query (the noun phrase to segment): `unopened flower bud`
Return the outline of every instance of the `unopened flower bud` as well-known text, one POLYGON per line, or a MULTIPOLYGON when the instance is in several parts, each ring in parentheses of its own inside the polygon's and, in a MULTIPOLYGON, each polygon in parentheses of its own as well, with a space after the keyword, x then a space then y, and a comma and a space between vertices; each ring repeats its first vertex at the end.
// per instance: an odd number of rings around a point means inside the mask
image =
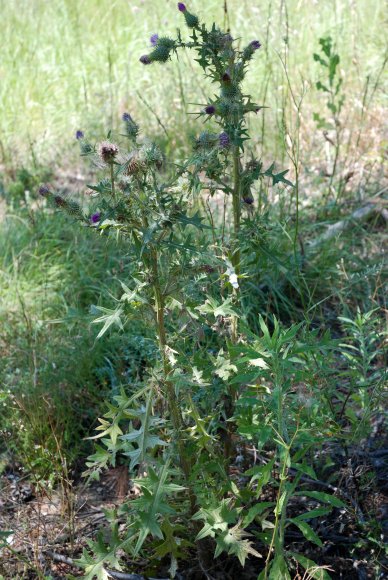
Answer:
POLYGON ((142 64, 147 65, 151 64, 152 61, 148 55, 142 55, 139 60, 142 64))

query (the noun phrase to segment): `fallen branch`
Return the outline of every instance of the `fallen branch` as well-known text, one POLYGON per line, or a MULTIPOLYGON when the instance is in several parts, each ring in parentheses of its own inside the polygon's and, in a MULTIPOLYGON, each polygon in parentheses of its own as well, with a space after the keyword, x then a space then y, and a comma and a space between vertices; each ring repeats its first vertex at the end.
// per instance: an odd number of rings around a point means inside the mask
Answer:
MULTIPOLYGON (((126 573, 121 572, 108 569, 105 569, 109 576, 116 580, 146 580, 145 577, 138 574, 126 573)), ((53 560, 57 562, 63 563, 68 565, 74 567, 80 568, 81 566, 72 559, 68 557, 57 553, 52 551, 46 551, 45 554, 53 560)), ((149 580, 169 580, 166 578, 159 578, 161 579, 153 578, 149 578, 149 580)))
MULTIPOLYGON (((317 238, 308 244, 308 249, 310 250, 315 248, 324 242, 329 240, 338 235, 343 231, 351 227, 354 222, 358 222, 366 219, 375 212, 377 211, 381 213, 383 211, 378 206, 379 201, 378 197, 384 193, 388 188, 386 187, 370 198, 370 199, 368 204, 356 210, 346 218, 335 223, 329 226, 326 231, 317 238)), ((385 214, 382 215, 385 219, 385 214)))

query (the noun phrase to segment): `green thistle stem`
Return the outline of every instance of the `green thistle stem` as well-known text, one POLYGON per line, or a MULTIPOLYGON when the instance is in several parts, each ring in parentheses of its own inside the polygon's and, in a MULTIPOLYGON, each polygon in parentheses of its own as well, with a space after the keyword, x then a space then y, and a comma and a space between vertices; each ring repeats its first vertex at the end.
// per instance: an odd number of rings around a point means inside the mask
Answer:
POLYGON ((168 379, 171 369, 166 352, 167 345, 164 312, 164 297, 160 286, 158 260, 157 251, 153 249, 151 252, 151 266, 153 278, 153 286, 155 302, 155 308, 159 346, 163 367, 165 395, 168 405, 173 427, 175 439, 177 443, 179 456, 181 467, 188 485, 191 510, 192 515, 196 512, 195 504, 196 506, 195 496, 189 484, 191 466, 186 453, 184 441, 182 439, 182 432, 184 428, 184 421, 180 410, 173 383, 168 379))
MULTIPOLYGON (((232 261, 237 277, 240 275, 240 253, 238 240, 240 227, 241 213, 241 201, 240 197, 241 181, 241 169, 239 148, 234 145, 233 152, 233 190, 232 194, 233 212, 233 216, 234 236, 232 261)), ((232 317, 232 342, 237 343, 237 317, 232 317)))
POLYGON ((114 172, 114 167, 113 163, 110 163, 110 172, 111 182, 111 186, 112 196, 114 200, 115 198, 115 189, 114 172))

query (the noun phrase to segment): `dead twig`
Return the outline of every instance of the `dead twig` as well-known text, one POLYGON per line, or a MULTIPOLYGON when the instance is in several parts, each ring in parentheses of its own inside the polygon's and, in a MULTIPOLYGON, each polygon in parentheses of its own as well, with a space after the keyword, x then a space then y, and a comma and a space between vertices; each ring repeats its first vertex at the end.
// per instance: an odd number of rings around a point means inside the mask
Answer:
POLYGON ((364 220, 377 211, 381 213, 381 209, 378 205, 379 201, 377 198, 385 192, 388 188, 386 187, 378 192, 371 198, 369 199, 367 204, 351 213, 348 217, 329 226, 325 232, 309 243, 307 247, 309 250, 314 249, 326 241, 331 239, 350 227, 356 222, 364 220))

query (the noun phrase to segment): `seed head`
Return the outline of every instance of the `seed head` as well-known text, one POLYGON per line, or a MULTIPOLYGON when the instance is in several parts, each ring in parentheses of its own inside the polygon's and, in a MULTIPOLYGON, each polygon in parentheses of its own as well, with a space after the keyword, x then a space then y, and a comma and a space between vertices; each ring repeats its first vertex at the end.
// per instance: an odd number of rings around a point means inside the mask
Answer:
POLYGON ((155 47, 157 45, 159 38, 158 34, 154 34, 150 37, 150 41, 151 45, 155 47))
POLYGON ((184 12, 186 11, 186 7, 184 3, 180 2, 178 4, 178 9, 180 12, 184 12))
POLYGON ((138 154, 136 153, 131 156, 126 165, 126 173, 128 176, 135 175, 140 173, 144 173, 146 170, 146 166, 143 160, 140 160, 138 154))
POLYGON ((77 130, 75 135, 77 140, 82 140, 84 137, 84 132, 81 130, 77 130))
POLYGON ((230 145, 230 140, 229 135, 225 132, 223 132, 219 134, 219 147, 222 149, 227 149, 230 145))
POLYGON ((54 200, 55 204, 59 207, 64 207, 66 205, 66 201, 60 196, 58 195, 54 197, 54 200))
POLYGON ((204 112, 209 115, 213 115, 214 114, 216 110, 214 106, 215 105, 209 105, 205 107, 204 112))
POLYGON ((90 218, 90 222, 93 224, 95 224, 99 222, 101 218, 101 214, 99 212, 95 212, 97 213, 92 214, 90 218))
POLYGON ((142 55, 139 60, 142 64, 147 65, 151 64, 152 61, 151 60, 148 55, 142 55))
POLYGON ((100 157, 104 162, 108 164, 113 164, 114 160, 118 153, 119 149, 117 145, 108 141, 105 141, 99 144, 99 153, 100 157))

